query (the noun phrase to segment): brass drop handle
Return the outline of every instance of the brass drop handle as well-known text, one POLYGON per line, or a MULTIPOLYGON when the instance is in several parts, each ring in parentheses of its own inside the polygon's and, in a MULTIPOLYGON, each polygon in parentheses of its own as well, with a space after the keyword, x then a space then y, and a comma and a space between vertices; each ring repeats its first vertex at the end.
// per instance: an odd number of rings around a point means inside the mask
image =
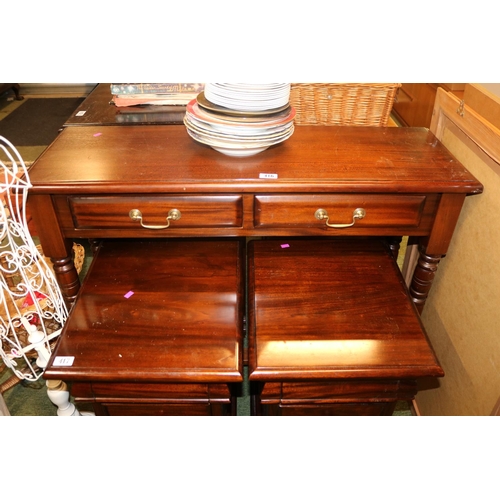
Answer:
POLYGON ((143 223, 142 214, 140 210, 136 209, 132 209, 129 213, 129 217, 134 221, 139 221, 143 228, 156 230, 165 229, 170 227, 170 221, 175 221, 181 219, 181 212, 176 209, 171 209, 168 213, 167 219, 168 224, 163 226, 155 225, 147 225, 143 223))
POLYGON ((314 215, 316 219, 320 220, 325 220, 326 226, 333 228, 345 228, 350 227, 354 225, 357 219, 362 219, 365 217, 366 213, 365 209, 361 208, 356 208, 353 212, 353 218, 352 223, 346 224, 332 224, 328 222, 329 218, 327 211, 323 209, 317 209, 314 215))

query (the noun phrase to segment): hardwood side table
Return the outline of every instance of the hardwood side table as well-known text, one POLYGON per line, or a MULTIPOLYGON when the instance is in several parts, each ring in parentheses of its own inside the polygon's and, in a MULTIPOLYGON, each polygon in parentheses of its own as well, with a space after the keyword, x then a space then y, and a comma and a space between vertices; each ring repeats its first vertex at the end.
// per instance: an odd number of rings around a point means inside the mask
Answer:
POLYGON ((397 400, 411 400, 417 392, 417 378, 436 377, 445 375, 428 341, 417 311, 410 299, 402 276, 386 241, 379 239, 280 239, 251 240, 248 255, 249 379, 251 383, 252 413, 256 415, 392 415, 397 400))
POLYGON ((244 241, 238 238, 222 239, 174 239, 154 240, 103 240, 44 375, 46 379, 63 380, 71 385, 71 392, 77 403, 92 403, 96 415, 236 415, 236 398, 241 391, 242 371, 245 262, 243 257, 244 241))

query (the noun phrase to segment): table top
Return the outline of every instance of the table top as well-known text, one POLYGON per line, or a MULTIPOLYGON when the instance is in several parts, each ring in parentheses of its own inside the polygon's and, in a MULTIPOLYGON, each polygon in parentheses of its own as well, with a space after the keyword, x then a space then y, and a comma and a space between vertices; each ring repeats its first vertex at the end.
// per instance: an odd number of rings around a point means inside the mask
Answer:
POLYGON ((111 91, 109 83, 99 83, 91 92, 83 102, 68 119, 65 123, 63 127, 97 125, 101 126, 114 125, 168 124, 182 124, 185 113, 186 106, 147 105, 124 107, 118 107, 113 104, 111 91))
POLYGON ((55 350, 52 362, 44 374, 48 378, 61 378, 65 380, 92 380, 150 382, 166 381, 183 382, 242 382, 241 333, 243 329, 243 277, 242 240, 234 239, 197 240, 195 244, 187 239, 147 240, 105 240, 94 261, 55 350), (71 364, 57 364, 56 356, 74 358, 71 364))
POLYGON ((156 126, 142 125, 138 126, 93 126, 65 128, 34 164, 30 172, 33 193, 42 194, 87 193, 134 193, 257 192, 328 192, 441 193, 439 192, 473 194, 482 192, 483 186, 426 128, 368 127, 335 127, 297 126, 291 138, 254 156, 241 158, 227 156, 191 139, 183 125, 156 126))
POLYGON ((253 240, 249 244, 249 347, 250 380, 276 381, 326 378, 403 377, 442 376, 443 372, 436 358, 405 288, 397 264, 388 249, 380 239, 286 239, 253 240))

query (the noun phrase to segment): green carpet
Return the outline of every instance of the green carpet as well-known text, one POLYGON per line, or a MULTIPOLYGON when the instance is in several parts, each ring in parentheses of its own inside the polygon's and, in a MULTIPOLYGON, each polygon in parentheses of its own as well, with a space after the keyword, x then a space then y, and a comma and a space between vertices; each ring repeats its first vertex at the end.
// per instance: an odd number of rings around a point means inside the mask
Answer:
MULTIPOLYGON (((11 416, 57 416, 57 407, 48 399, 44 379, 40 380, 33 382, 20 381, 17 385, 7 390, 3 395, 6 405, 11 416)), ((2 373, 0 379, 0 383, 3 383, 13 375, 9 369, 5 369, 2 373)))

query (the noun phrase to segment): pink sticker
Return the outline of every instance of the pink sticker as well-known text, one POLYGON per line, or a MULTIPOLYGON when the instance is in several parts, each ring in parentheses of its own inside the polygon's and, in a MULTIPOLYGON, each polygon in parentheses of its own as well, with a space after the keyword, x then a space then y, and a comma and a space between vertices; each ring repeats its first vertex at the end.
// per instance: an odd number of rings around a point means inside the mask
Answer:
POLYGON ((95 137, 97 137, 102 135, 102 133, 98 132, 100 133, 96 133, 92 135, 95 137))
POLYGON ((288 248, 291 246, 288 244, 283 244, 282 243, 281 248, 288 248))
POLYGON ((127 297, 127 299, 131 297, 134 293, 133 291, 131 291, 127 292, 124 296, 126 299, 127 297))

